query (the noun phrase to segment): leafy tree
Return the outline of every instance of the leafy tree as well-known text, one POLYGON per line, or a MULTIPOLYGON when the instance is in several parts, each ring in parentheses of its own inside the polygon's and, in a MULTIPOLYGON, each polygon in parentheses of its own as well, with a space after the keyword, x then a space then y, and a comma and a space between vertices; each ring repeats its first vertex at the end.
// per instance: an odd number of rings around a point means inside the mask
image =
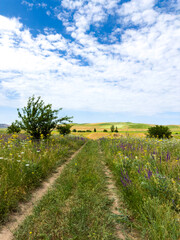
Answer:
POLYGON ((114 132, 115 130, 115 128, 113 124, 111 127, 111 132, 114 132))
POLYGON ((11 124, 7 129, 7 131, 9 134, 14 133, 19 133, 21 130, 20 124, 17 120, 11 124))
POLYGON ((70 128, 73 126, 69 124, 62 124, 64 125, 59 125, 57 126, 57 130, 58 130, 60 134, 65 135, 69 134, 71 132, 70 128))
POLYGON ((73 129, 72 132, 77 132, 77 130, 75 129, 73 129))
POLYGON ((94 132, 96 132, 96 128, 94 128, 94 132))
POLYGON ((170 130, 167 126, 157 125, 154 127, 152 127, 148 128, 148 132, 147 136, 149 137, 160 138, 158 139, 166 138, 170 138, 173 136, 171 135, 172 133, 170 130))
POLYGON ((21 122, 20 123, 21 129, 23 129, 33 137, 33 139, 40 139, 43 134, 44 139, 51 135, 52 130, 56 127, 58 123, 63 123, 67 121, 71 122, 71 117, 66 116, 62 118, 58 119, 58 114, 61 109, 62 111, 62 107, 56 110, 52 110, 52 104, 47 104, 46 106, 43 100, 42 101, 40 95, 36 100, 34 95, 31 97, 29 97, 26 107, 22 108, 22 114, 19 109, 17 109, 19 118, 21 118, 21 122))

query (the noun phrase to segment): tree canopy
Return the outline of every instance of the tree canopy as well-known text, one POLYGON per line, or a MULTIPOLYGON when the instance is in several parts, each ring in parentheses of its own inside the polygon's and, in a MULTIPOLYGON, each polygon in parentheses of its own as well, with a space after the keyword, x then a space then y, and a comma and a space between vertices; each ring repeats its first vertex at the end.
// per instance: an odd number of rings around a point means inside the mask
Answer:
POLYGON ((56 110, 52 110, 52 104, 47 104, 46 106, 43 100, 42 100, 40 96, 39 96, 36 100, 34 95, 28 99, 27 106, 21 109, 22 113, 19 109, 17 109, 19 118, 21 118, 20 124, 21 128, 31 135, 34 139, 40 139, 42 135, 46 139, 51 133, 54 128, 56 128, 57 124, 69 122, 73 122, 70 119, 73 117, 67 117, 67 116, 60 118, 58 118, 58 114, 61 109, 62 111, 62 107, 56 110))

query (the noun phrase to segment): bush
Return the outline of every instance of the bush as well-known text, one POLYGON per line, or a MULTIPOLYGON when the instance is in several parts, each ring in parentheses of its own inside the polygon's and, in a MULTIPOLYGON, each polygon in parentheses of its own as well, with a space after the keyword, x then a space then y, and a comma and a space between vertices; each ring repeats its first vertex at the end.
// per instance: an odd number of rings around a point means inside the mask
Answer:
POLYGON ((77 132, 76 129, 73 129, 72 132, 77 132))
POLYGON ((118 133, 118 131, 117 126, 114 132, 118 133))
POLYGON ((96 132, 96 128, 94 128, 94 132, 96 132))
POLYGON ((90 130, 86 130, 86 132, 93 132, 90 130))
POLYGON ((167 126, 157 125, 154 127, 150 127, 148 130, 147 137, 153 138, 152 137, 160 139, 165 138, 170 138, 173 136, 171 135, 172 133, 168 127, 167 126))
POLYGON ((18 133, 22 130, 21 129, 19 122, 17 120, 11 124, 7 129, 7 132, 10 134, 14 133, 18 133))
POLYGON ((104 129, 103 132, 108 132, 107 129, 104 129))
POLYGON ((70 128, 71 130, 72 125, 68 124, 63 124, 65 125, 58 125, 57 128, 58 132, 63 135, 66 135, 70 133, 71 132, 70 128))

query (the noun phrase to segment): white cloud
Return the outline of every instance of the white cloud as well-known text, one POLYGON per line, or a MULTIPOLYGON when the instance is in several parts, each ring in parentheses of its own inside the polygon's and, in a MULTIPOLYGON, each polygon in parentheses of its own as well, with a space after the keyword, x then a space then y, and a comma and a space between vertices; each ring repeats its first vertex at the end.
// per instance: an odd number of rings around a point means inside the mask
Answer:
POLYGON ((1 89, 0 102, 1 105, 19 105, 24 106, 27 98, 34 93, 43 97, 47 102, 51 102, 56 107, 62 107, 68 109, 72 109, 115 112, 134 112, 140 114, 150 115, 154 113, 173 111, 176 112, 180 111, 180 100, 179 96, 180 88, 179 76, 180 70, 180 15, 171 13, 172 14, 156 12, 153 8, 155 1, 148 1, 141 4, 134 0, 125 4, 131 4, 132 9, 128 10, 127 6, 119 6, 118 14, 125 20, 127 18, 137 23, 143 24, 140 28, 128 29, 123 30, 123 25, 118 25, 109 37, 114 37, 116 40, 114 44, 105 44, 99 43, 98 38, 91 33, 86 33, 90 26, 98 23, 102 24, 107 21, 108 13, 117 5, 118 1, 108 1, 104 0, 98 1, 94 0, 85 5, 80 1, 70 1, 61 1, 64 7, 78 10, 75 14, 72 22, 68 22, 68 14, 58 16, 63 22, 67 30, 73 36, 74 42, 65 38, 60 34, 55 33, 46 29, 45 34, 40 34, 36 37, 33 37, 28 29, 24 29, 19 19, 12 19, 1 17, 0 34, 0 74, 1 80, 0 85, 1 89), (7 92, 15 92, 21 97, 11 100, 6 95, 7 92), (121 41, 117 41, 119 34, 121 37, 121 41), (7 25, 9 30, 5 29, 7 25))
POLYGON ((117 10, 117 12, 121 18, 123 16, 125 17, 124 22, 126 22, 128 24, 129 22, 133 22, 135 24, 144 24, 144 23, 148 24, 152 24, 155 22, 158 15, 158 14, 153 8, 155 4, 155 0, 145 0, 147 1, 141 0, 133 0, 129 2, 123 4, 121 8, 117 10))
POLYGON ((48 9, 48 11, 46 11, 46 13, 49 17, 51 14, 51 13, 48 9))
POLYGON ((15 18, 11 18, 11 19, 5 17, 1 15, 0 16, 0 30, 3 31, 8 32, 6 31, 17 32, 17 31, 20 32, 18 31, 22 28, 22 24, 19 21, 19 20, 15 18))
POLYGON ((21 3, 21 4, 26 5, 31 8, 35 5, 33 3, 29 3, 28 1, 23 0, 21 3))
POLYGON ((22 6, 23 5, 26 5, 28 7, 32 10, 33 6, 34 7, 40 8, 39 7, 47 9, 45 8, 47 8, 47 4, 43 2, 39 3, 36 1, 35 3, 31 3, 28 1, 25 0, 21 1, 22 6))

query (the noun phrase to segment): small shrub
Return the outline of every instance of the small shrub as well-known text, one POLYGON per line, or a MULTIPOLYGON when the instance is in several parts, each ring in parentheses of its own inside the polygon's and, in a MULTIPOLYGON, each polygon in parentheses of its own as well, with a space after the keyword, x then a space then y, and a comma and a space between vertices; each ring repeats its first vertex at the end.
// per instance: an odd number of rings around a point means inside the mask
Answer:
POLYGON ((94 132, 96 132, 96 128, 94 128, 94 132))
POLYGON ((104 129, 103 132, 108 132, 107 129, 104 129))
POLYGON ((63 125, 59 125, 57 128, 58 132, 63 135, 66 135, 70 133, 71 132, 70 128, 73 126, 69 124, 65 124, 63 125))
POLYGON ((86 132, 93 132, 90 130, 86 130, 86 132))
POLYGON ((157 125, 154 127, 150 127, 148 130, 148 132, 147 137, 154 138, 152 137, 160 139, 165 138, 170 138, 173 136, 171 135, 172 133, 168 127, 167 126, 157 125))
POLYGON ((72 132, 77 132, 77 130, 75 129, 73 129, 72 132))
POLYGON ((14 133, 19 133, 21 130, 20 126, 17 120, 11 124, 7 129, 7 133, 11 134, 14 133))
POLYGON ((114 132, 118 133, 118 131, 117 126, 114 132))

